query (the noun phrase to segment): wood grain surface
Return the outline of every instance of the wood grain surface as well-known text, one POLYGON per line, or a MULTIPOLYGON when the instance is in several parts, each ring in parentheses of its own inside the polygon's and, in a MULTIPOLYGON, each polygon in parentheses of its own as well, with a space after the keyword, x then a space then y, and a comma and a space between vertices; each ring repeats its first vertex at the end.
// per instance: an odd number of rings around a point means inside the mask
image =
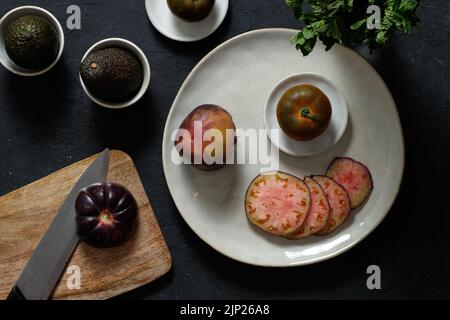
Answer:
MULTIPOLYGON (((72 266, 79 266, 81 273, 81 285, 79 289, 69 289, 67 283, 72 273, 64 272, 53 294, 53 299, 106 299, 128 291, 148 283, 160 277, 171 269, 171 257, 132 159, 125 153, 113 150, 111 154, 110 168, 107 181, 123 184, 132 192, 138 202, 139 208, 136 231, 130 240, 119 247, 108 249, 95 249, 83 243, 79 244, 68 264, 68 268, 72 266)), ((10 193, 0 198, 0 299, 5 299, 16 280, 76 181, 86 168, 96 157, 96 155, 72 165, 10 193)))

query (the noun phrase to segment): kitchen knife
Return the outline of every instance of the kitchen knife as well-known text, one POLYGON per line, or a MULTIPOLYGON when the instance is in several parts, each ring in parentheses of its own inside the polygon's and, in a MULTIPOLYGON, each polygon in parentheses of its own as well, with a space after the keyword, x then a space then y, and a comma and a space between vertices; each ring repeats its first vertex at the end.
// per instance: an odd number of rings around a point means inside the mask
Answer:
POLYGON ((72 189, 46 233, 30 258, 6 300, 43 300, 48 299, 74 251, 79 241, 75 219, 75 201, 80 190, 94 183, 102 183, 106 181, 109 165, 109 150, 105 149, 83 173, 72 189))

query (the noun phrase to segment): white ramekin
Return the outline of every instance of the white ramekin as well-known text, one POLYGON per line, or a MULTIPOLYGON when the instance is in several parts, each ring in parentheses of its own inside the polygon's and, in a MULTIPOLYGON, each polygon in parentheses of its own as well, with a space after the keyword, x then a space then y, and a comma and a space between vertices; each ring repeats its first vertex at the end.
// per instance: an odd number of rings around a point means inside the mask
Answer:
POLYGON ((80 74, 79 78, 84 91, 92 101, 101 106, 113 109, 119 109, 131 106, 141 99, 149 87, 151 75, 151 70, 147 58, 141 49, 133 43, 127 40, 119 38, 110 38, 98 42, 88 49, 82 59, 81 62, 92 52, 111 47, 118 47, 126 49, 135 55, 142 64, 143 70, 143 81, 140 89, 134 97, 126 101, 117 103, 103 100, 98 98, 91 92, 89 90, 83 81, 80 74))
POLYGON ((0 20, 0 63, 8 70, 17 75, 31 77, 40 75, 48 71, 54 67, 61 58, 64 48, 64 41, 65 43, 64 33, 61 25, 54 15, 42 8, 34 6, 22 6, 14 9, 5 14, 0 20), (58 53, 54 61, 47 67, 41 70, 33 70, 20 67, 11 60, 7 54, 5 49, 4 34, 7 27, 14 21, 21 17, 28 15, 35 15, 46 19, 53 25, 58 35, 59 47, 58 53))

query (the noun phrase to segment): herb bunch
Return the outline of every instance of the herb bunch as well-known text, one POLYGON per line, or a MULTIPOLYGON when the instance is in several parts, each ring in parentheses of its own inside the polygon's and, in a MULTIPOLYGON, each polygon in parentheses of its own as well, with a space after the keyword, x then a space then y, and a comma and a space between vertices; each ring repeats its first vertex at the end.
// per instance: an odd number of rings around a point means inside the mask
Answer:
POLYGON ((318 38, 322 41, 328 50, 336 43, 351 46, 357 44, 366 43, 371 50, 377 48, 386 48, 389 44, 393 34, 397 30, 407 35, 419 20, 415 13, 420 0, 285 0, 287 5, 293 9, 295 17, 306 24, 301 31, 290 40, 304 55, 308 55, 313 49, 318 38), (381 18, 380 28, 370 29, 367 26, 368 19, 372 21, 371 14, 366 11, 370 5, 376 5, 380 8, 381 18), (303 9, 306 4, 307 10, 303 9))

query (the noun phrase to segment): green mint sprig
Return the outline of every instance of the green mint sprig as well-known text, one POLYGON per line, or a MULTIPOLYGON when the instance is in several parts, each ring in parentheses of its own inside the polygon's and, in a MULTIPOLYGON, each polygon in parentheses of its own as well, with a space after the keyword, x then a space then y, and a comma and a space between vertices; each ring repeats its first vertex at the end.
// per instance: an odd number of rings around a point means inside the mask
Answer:
POLYGON ((420 0, 285 0, 287 5, 293 10, 295 17, 304 23, 304 27, 291 39, 292 44, 306 56, 312 51, 318 38, 322 41, 328 51, 336 42, 350 47, 356 44, 366 43, 371 50, 378 48, 386 48, 390 43, 393 33, 397 30, 407 35, 419 21, 416 12, 420 0), (372 20, 371 14, 367 13, 367 9, 371 4, 380 7, 381 19, 379 28, 371 29, 367 28, 368 20, 372 20))

